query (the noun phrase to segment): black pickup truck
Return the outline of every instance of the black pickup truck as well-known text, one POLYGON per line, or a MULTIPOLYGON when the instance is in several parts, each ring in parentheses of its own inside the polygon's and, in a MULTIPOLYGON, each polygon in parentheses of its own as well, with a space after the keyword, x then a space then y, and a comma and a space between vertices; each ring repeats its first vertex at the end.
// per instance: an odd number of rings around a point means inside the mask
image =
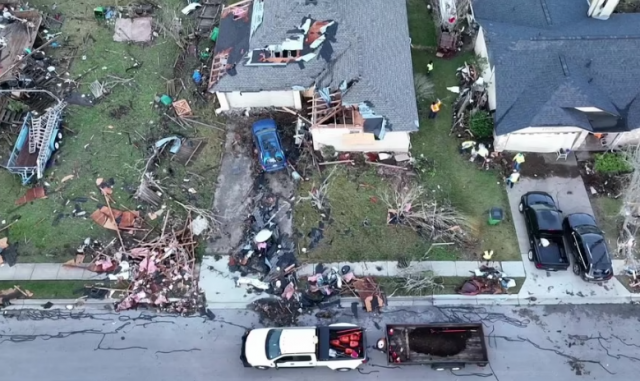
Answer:
POLYGON ((430 323, 428 324, 391 324, 386 326, 386 336, 378 341, 377 347, 387 355, 387 360, 390 365, 426 365, 436 370, 458 370, 468 365, 486 366, 489 362, 486 344, 484 338, 483 325, 479 323, 430 323))
POLYGON ((528 259, 534 263, 536 268, 550 271, 567 270, 570 264, 565 247, 563 235, 563 224, 562 211, 558 209, 552 196, 544 192, 535 191, 524 194, 521 199, 519 206, 519 211, 523 213, 530 244, 530 249, 528 252, 528 259))

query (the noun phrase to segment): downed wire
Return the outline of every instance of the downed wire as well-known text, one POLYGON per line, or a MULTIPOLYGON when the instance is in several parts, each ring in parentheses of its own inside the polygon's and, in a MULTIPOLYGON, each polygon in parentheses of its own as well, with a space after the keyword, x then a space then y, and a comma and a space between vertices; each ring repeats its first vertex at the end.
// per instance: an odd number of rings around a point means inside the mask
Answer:
POLYGON ((480 322, 487 326, 494 323, 501 322, 520 328, 525 328, 532 322, 528 319, 522 319, 522 320, 510 317, 505 314, 501 313, 488 312, 486 308, 482 307, 436 307, 445 317, 448 321, 453 323, 468 322, 480 322))

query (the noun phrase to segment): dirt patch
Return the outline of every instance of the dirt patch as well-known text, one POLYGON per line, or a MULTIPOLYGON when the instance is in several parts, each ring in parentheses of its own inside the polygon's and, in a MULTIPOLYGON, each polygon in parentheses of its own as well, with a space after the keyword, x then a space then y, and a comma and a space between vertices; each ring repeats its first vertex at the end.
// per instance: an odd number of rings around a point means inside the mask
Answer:
POLYGON ((411 351, 432 356, 445 357, 453 356, 458 354, 465 350, 467 345, 467 341, 471 336, 471 332, 454 332, 446 333, 434 332, 429 328, 418 328, 409 333, 409 347, 411 351))
POLYGON ((110 109, 109 114, 110 116, 115 119, 121 119, 121 118, 126 116, 129 114, 130 108, 124 105, 121 105, 111 110, 110 109))
POLYGON ((589 194, 592 194, 591 187, 600 195, 605 195, 609 197, 614 197, 620 194, 624 187, 624 175, 618 175, 600 174, 591 169, 594 167, 593 160, 582 162, 579 163, 579 171, 589 194))
MULTIPOLYGON (((520 172, 521 176, 526 177, 546 178, 555 176, 565 178, 576 177, 580 176, 580 172, 577 166, 568 165, 564 163, 562 164, 557 164, 549 163, 541 154, 530 153, 526 155, 526 161, 522 164, 520 172)), ((509 161, 509 174, 512 170, 512 163, 509 161)))

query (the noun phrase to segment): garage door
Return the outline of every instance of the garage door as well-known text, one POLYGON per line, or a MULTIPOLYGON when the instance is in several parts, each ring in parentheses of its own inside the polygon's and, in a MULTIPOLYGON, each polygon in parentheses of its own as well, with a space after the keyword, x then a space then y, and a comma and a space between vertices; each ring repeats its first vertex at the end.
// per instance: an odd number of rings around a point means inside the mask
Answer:
POLYGON ((504 150, 511 151, 536 152, 543 153, 556 152, 561 149, 571 149, 579 135, 578 131, 569 133, 547 133, 525 134, 520 134, 514 133, 509 135, 506 145, 504 150))
POLYGON ((226 94, 228 102, 231 108, 276 107, 295 107, 294 95, 298 92, 290 91, 264 91, 262 92, 231 92, 226 94))

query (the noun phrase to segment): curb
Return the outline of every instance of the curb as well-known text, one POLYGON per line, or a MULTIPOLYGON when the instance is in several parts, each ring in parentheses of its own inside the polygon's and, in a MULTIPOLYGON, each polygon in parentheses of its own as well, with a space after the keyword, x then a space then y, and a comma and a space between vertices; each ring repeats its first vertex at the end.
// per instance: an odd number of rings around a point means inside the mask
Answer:
MULTIPOLYGON (((421 297, 412 297, 400 296, 387 298, 387 307, 417 307, 432 306, 436 307, 447 306, 518 306, 553 305, 569 304, 578 305, 595 304, 593 305, 614 304, 640 304, 640 294, 632 294, 631 296, 607 297, 584 297, 556 298, 527 296, 523 296, 516 294, 492 295, 463 296, 455 294, 448 295, 437 295, 421 297), (536 300, 531 300, 532 297, 536 297, 536 300)), ((209 301, 207 305, 209 309, 245 309, 249 303, 245 302, 218 302, 209 301)), ((342 309, 355 302, 360 303, 360 299, 355 297, 344 297, 340 299, 342 309)))
POLYGON ((119 300, 113 299, 109 299, 95 300, 91 299, 85 300, 83 304, 77 305, 79 299, 20 299, 16 300, 12 300, 10 305, 2 309, 3 311, 10 310, 46 310, 55 309, 76 310, 88 309, 113 310, 113 304, 119 300), (54 305, 47 309, 42 306, 50 301, 54 305), (66 306, 74 306, 70 309, 66 306))

